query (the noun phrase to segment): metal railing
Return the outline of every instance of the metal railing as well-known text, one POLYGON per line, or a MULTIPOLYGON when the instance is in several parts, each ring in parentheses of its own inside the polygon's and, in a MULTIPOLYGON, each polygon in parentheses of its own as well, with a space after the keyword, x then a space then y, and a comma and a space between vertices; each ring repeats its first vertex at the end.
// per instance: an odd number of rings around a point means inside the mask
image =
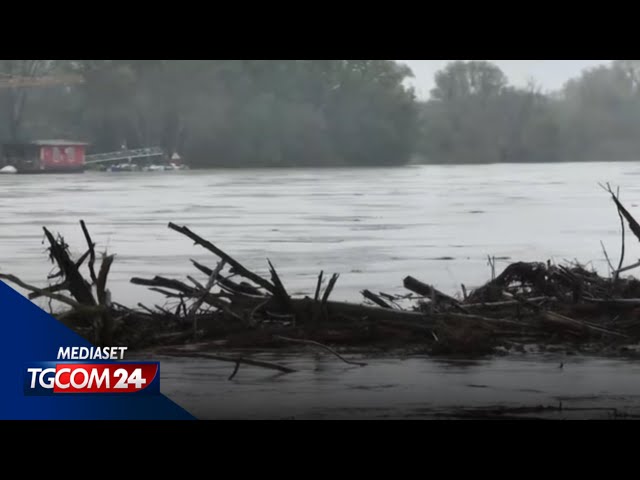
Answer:
POLYGON ((149 148, 127 150, 123 150, 112 152, 90 155, 85 156, 85 164, 93 164, 109 162, 120 160, 127 160, 127 161, 138 158, 143 158, 164 155, 164 150, 159 147, 151 147, 149 148))

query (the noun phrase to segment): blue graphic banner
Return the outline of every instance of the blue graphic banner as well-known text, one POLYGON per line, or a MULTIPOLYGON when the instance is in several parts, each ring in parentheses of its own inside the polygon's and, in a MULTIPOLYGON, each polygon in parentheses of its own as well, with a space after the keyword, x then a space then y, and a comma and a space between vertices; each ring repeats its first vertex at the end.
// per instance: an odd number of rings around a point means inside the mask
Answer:
POLYGON ((61 347, 85 347, 91 350, 94 346, 0 280, 0 379, 3 383, 0 398, 0 419, 13 420, 194 420, 193 416, 181 407, 159 392, 160 366, 158 362, 124 362, 89 360, 76 362, 66 361, 56 362, 61 347), (41 394, 49 388, 49 394, 41 394))

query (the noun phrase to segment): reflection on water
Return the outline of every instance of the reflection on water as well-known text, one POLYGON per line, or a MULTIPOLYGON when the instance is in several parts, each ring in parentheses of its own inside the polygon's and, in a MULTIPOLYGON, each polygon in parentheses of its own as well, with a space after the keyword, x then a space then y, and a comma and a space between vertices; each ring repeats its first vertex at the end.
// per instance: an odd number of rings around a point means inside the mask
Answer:
POLYGON ((504 358, 479 361, 437 361, 425 358, 395 359, 368 359, 365 367, 349 366, 323 354, 289 356, 263 354, 258 358, 284 364, 298 371, 291 374, 283 374, 243 365, 232 381, 227 380, 235 365, 229 363, 204 360, 161 358, 161 391, 200 419, 284 419, 417 418, 452 418, 464 412, 504 409, 528 409, 520 414, 541 418, 611 418, 615 415, 640 415, 640 364, 625 361, 581 358, 541 357, 504 358), (565 368, 557 368, 562 360, 565 368))
MULTIPOLYGON (((163 302, 159 295, 127 282, 133 276, 184 276, 194 273, 189 258, 213 265, 212 256, 165 226, 171 221, 188 226, 260 273, 267 274, 266 257, 272 259, 290 290, 312 292, 319 270, 342 273, 334 298, 355 299, 363 288, 393 292, 402 292, 402 279, 408 274, 435 284, 441 290, 455 293, 462 282, 469 288, 484 282, 489 274, 487 255, 522 260, 571 259, 594 260, 594 266, 605 268, 599 241, 603 240, 611 255, 617 255, 619 222, 611 201, 596 183, 609 181, 622 187, 622 198, 629 205, 638 204, 640 188, 628 175, 640 172, 640 167, 632 163, 593 163, 585 164, 445 166, 416 166, 400 168, 219 170, 209 171, 66 175, 0 176, 0 270, 20 275, 29 282, 40 282, 49 271, 41 241, 43 224, 63 233, 78 255, 84 250, 84 240, 77 223, 80 218, 86 219, 95 241, 118 255, 110 278, 115 301, 127 304, 163 302)), ((628 241, 627 259, 640 257, 637 244, 628 241)), ((504 259, 497 262, 499 268, 509 262, 504 259)))

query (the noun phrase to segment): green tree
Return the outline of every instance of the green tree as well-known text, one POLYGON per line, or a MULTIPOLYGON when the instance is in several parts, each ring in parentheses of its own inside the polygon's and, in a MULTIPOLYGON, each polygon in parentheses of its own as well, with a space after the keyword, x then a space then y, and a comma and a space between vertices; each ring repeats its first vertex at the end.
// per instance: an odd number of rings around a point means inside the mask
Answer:
MULTIPOLYGON (((17 86, 9 88, 3 88, 0 92, 1 105, 5 113, 4 130, 9 139, 14 141, 19 139, 22 133, 21 129, 25 119, 24 114, 30 89, 23 87, 17 86)), ((24 78, 40 76, 51 70, 53 65, 53 61, 45 60, 0 60, 0 77, 17 77, 24 78)))
POLYGON ((58 70, 82 75, 85 83, 66 87, 29 90, 32 101, 28 109, 20 108, 19 115, 11 104, 2 126, 15 133, 18 126, 23 126, 26 133, 47 136, 54 133, 81 137, 91 142, 93 151, 107 151, 119 148, 124 143, 130 147, 160 145, 168 153, 179 152, 195 166, 201 166, 380 165, 404 164, 412 154, 417 136, 417 106, 413 91, 404 84, 411 73, 409 68, 387 60, 68 60, 52 62, 51 66, 58 70))

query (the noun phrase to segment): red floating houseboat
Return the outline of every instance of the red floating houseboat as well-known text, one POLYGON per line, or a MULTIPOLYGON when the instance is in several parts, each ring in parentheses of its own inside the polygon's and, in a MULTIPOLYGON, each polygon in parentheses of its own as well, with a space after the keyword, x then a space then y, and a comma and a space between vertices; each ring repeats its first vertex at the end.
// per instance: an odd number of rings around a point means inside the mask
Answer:
POLYGON ((82 173, 85 168, 85 152, 88 144, 83 142, 64 140, 38 140, 29 142, 3 144, 0 159, 0 167, 7 166, 12 166, 20 173, 82 173))

